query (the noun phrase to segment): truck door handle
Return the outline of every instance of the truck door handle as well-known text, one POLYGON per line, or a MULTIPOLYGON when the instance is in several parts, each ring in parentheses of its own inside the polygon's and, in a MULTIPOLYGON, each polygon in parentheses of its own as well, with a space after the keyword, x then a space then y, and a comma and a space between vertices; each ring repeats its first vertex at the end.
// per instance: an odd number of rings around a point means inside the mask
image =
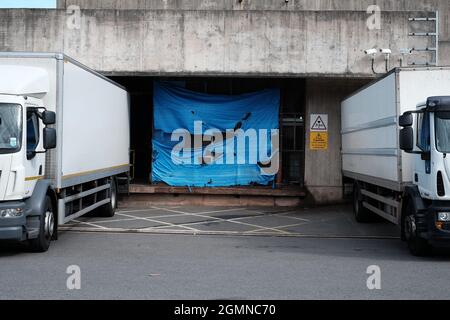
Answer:
POLYGON ((41 176, 42 174, 42 165, 40 165, 38 175, 41 176))

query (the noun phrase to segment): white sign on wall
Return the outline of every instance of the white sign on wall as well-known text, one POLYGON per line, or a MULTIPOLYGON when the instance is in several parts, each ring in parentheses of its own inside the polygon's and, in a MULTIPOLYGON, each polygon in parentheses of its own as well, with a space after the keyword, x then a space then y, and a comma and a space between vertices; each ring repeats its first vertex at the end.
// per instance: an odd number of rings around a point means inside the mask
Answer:
POLYGON ((329 139, 328 134, 328 114, 311 114, 310 133, 310 150, 328 150, 328 143, 329 139))
POLYGON ((327 132, 328 130, 328 114, 311 114, 311 126, 310 131, 317 132, 317 131, 322 132, 327 132))

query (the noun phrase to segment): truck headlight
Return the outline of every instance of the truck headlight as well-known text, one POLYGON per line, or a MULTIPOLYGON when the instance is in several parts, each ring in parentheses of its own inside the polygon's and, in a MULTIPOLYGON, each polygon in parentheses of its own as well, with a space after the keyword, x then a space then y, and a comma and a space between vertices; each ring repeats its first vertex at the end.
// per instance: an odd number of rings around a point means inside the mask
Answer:
POLYGON ((450 222, 450 212, 439 212, 438 215, 438 221, 445 222, 450 222))
POLYGON ((21 208, 16 208, 12 209, 1 209, 0 212, 0 217, 3 218, 14 218, 21 217, 23 214, 23 209, 21 208))

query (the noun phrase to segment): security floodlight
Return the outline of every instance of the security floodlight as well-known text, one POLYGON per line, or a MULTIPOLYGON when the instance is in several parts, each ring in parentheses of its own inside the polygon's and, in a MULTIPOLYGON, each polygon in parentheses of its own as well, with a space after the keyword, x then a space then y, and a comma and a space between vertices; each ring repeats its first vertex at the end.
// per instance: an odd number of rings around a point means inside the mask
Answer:
POLYGON ((400 52, 401 56, 399 57, 400 65, 401 66, 405 65, 404 64, 404 62, 407 58, 407 56, 412 55, 413 51, 413 49, 409 48, 403 48, 399 50, 401 51, 400 52))
POLYGON ((390 59, 390 55, 392 54, 392 50, 388 48, 381 48, 380 51, 383 55, 384 54, 385 59, 386 71, 387 72, 389 71, 390 65, 389 61, 390 59))
POLYGON ((368 49, 364 50, 365 54, 368 55, 372 56, 374 58, 376 53, 378 52, 377 49, 373 48, 372 49, 368 49))
POLYGON ((377 73, 374 68, 375 60, 376 59, 376 55, 378 52, 379 51, 375 48, 370 48, 372 49, 368 49, 364 50, 364 53, 368 56, 369 56, 371 60, 371 64, 372 70, 374 74, 378 74, 377 73))

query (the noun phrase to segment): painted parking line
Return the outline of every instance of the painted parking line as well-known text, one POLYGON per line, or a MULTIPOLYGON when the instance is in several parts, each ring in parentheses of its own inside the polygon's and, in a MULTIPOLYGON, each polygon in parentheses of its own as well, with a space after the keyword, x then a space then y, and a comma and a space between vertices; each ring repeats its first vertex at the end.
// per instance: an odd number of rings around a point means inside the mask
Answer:
POLYGON ((84 224, 97 228, 103 229, 107 229, 107 228, 93 223, 87 222, 77 220, 73 219, 75 220, 71 220, 77 223, 78 224, 84 224))
MULTIPOLYGON (((235 211, 245 210, 245 208, 230 208, 228 209, 218 210, 202 212, 198 213, 198 214, 202 215, 209 214, 226 212, 235 211)), ((197 215, 194 213, 186 212, 169 208, 162 208, 154 206, 151 207, 155 209, 162 210, 177 213, 187 215, 197 215)))
POLYGON ((255 228, 248 231, 231 231, 229 232, 250 233, 256 232, 260 234, 269 234, 278 233, 289 234, 290 232, 281 229, 296 226, 304 224, 304 223, 284 225, 271 227, 263 226, 257 223, 252 223, 252 221, 240 221, 243 220, 249 220, 260 217, 269 217, 284 216, 282 217, 309 223, 309 220, 285 215, 296 211, 289 210, 281 212, 276 212, 272 213, 244 208, 233 208, 218 210, 207 211, 199 213, 193 213, 180 210, 176 207, 164 208, 153 206, 145 209, 125 210, 117 212, 117 215, 124 217, 123 219, 105 220, 97 221, 94 223, 85 221, 73 220, 77 223, 105 230, 117 230, 117 228, 111 228, 107 226, 110 223, 137 221, 141 220, 161 224, 161 226, 141 228, 147 230, 167 230, 172 231, 173 229, 180 228, 196 232, 202 231, 193 227, 197 225, 203 225, 209 222, 227 222, 255 228), (171 223, 159 219, 171 217, 182 217, 187 216, 204 218, 205 220, 201 221, 184 223, 171 223), (211 216, 209 214, 232 212, 234 211, 257 213, 257 215, 252 215, 228 219, 211 216), (148 217, 136 216, 132 213, 148 212, 150 213, 159 210, 173 213, 175 214, 159 215, 148 217))
MULTIPOLYGON (((186 213, 183 211, 176 211, 181 213, 165 215, 160 215, 148 217, 135 216, 131 214, 124 214, 124 212, 141 212, 144 210, 139 210, 133 211, 129 210, 118 212, 117 215, 121 215, 129 218, 109 220, 103 220, 94 222, 97 224, 104 223, 108 224, 109 223, 122 222, 138 220, 149 219, 164 223, 164 221, 158 220, 159 218, 180 217, 188 215, 195 215, 191 213, 186 213)), ((251 212, 261 213, 260 215, 252 216, 247 216, 236 218, 226 219, 214 217, 207 216, 207 220, 198 222, 186 223, 182 224, 172 223, 173 225, 178 226, 185 226, 201 224, 205 223, 212 220, 222 219, 225 221, 230 222, 237 221, 245 219, 250 219, 259 217, 284 216, 285 213, 278 213, 268 214, 261 212, 253 211, 251 212)), ((232 209, 209 211, 207 211, 208 214, 217 213, 228 212, 238 210, 234 208, 232 209)), ((286 218, 299 220, 307 222, 310 220, 293 217, 284 217, 286 218)), ((265 227, 252 223, 252 225, 258 226, 258 230, 264 230, 265 227)), ((157 227, 148 227, 151 228, 164 228, 167 226, 159 226, 157 227)), ((270 229, 277 229, 285 227, 285 226, 280 227, 276 226, 270 229)), ((203 216, 207 212, 199 214, 194 214, 203 216)), ((296 226, 297 224, 293 225, 287 225, 290 226, 296 226)), ((143 211, 149 211, 147 209, 143 211)), ((151 209, 154 210, 159 210, 157 209, 151 209)))
POLYGON ((125 210, 121 210, 115 213, 118 214, 123 213, 127 213, 142 212, 155 211, 156 209, 151 208, 147 208, 145 209, 141 209, 125 210))
MULTIPOLYGON (((151 218, 149 217, 137 217, 137 216, 121 214, 121 212, 119 212, 115 214, 118 215, 123 215, 124 217, 128 217, 130 218, 116 219, 111 219, 105 220, 95 221, 96 224, 110 223, 121 222, 131 221, 138 220, 142 218, 151 218)), ((170 217, 183 216, 182 214, 177 214, 175 215, 166 215, 152 216, 151 219, 155 219, 162 218, 170 217)), ((79 223, 84 223, 84 221, 79 221, 79 223)), ((78 222, 77 220, 73 220, 73 221, 77 221, 78 222)))
POLYGON ((310 220, 299 218, 297 218, 286 216, 282 214, 272 214, 268 215, 264 215, 250 216, 235 218, 229 219, 229 221, 237 221, 241 220, 258 218, 265 217, 263 218, 270 217, 281 217, 294 220, 301 221, 307 223, 311 222, 310 220))
MULTIPOLYGON (((228 222, 243 225, 250 226, 254 228, 268 230, 280 233, 288 233, 287 231, 279 230, 273 228, 261 226, 249 223, 247 223, 235 220, 227 219, 220 218, 211 216, 207 216, 208 213, 199 214, 182 212, 183 211, 177 211, 169 209, 156 207, 152 207, 162 210, 170 211, 174 212, 183 213, 186 215, 191 216, 207 218, 209 220, 213 220, 217 222, 228 222)), ((204 224, 205 222, 204 220, 203 222, 199 222, 177 225, 180 226, 188 226, 204 224)), ((230 211, 234 211, 231 209, 226 210, 214 211, 215 212, 210 211, 209 214, 214 213, 230 211)), ((242 210, 242 208, 240 209, 236 209, 238 210, 242 210)))
MULTIPOLYGON (((185 216, 185 214, 183 213, 178 213, 180 214, 176 214, 158 215, 154 216, 144 217, 135 216, 131 214, 124 215, 124 216, 128 216, 135 217, 135 219, 144 218, 158 219, 159 218, 177 217, 185 216)), ((122 213, 120 212, 119 212, 115 214, 122 215, 122 213)))
POLYGON ((133 221, 138 219, 136 218, 125 218, 123 219, 113 219, 105 220, 95 221, 96 224, 101 224, 108 223, 106 224, 111 223, 120 222, 133 221))
MULTIPOLYGON (((288 233, 287 231, 279 230, 275 228, 270 227, 266 227, 254 224, 246 223, 238 221, 232 221, 224 219, 216 219, 218 220, 210 221, 209 220, 210 223, 213 222, 217 223, 222 222, 235 223, 233 224, 243 225, 258 229, 259 230, 264 230, 272 232, 281 233, 288 233)), ((208 223, 208 221, 204 221, 202 222, 198 222, 186 224, 189 226, 196 225, 203 225, 206 223, 208 223)))
POLYGON ((181 206, 177 207, 171 206, 163 207, 150 205, 147 209, 130 209, 118 210, 114 219, 88 217, 74 220, 72 224, 61 226, 59 230, 72 232, 109 233, 113 234, 128 233, 153 234, 172 234, 202 236, 249 236, 272 237, 297 237, 341 239, 349 238, 366 239, 399 239, 395 234, 385 233, 382 228, 378 233, 373 229, 354 226, 355 222, 346 214, 330 215, 328 211, 317 210, 323 215, 313 216, 314 210, 268 210, 253 208, 218 207, 200 208, 181 206), (336 224, 336 228, 318 228, 320 224, 325 225, 336 224), (353 229, 346 228, 348 223, 353 229), (342 223, 344 228, 340 230, 342 223))
MULTIPOLYGON (((133 216, 124 214, 123 213, 120 215, 124 216, 133 217, 137 219, 135 220, 142 220, 156 223, 163 224, 167 225, 171 227, 177 227, 178 225, 163 221, 151 219, 150 218, 138 217, 138 218, 133 216)), ((184 227, 191 230, 192 231, 197 231, 197 229, 192 228, 188 227, 184 227)))
MULTIPOLYGON (((261 211, 253 210, 248 209, 247 211, 249 211, 262 214, 259 216, 286 216, 286 218, 288 218, 302 221, 307 222, 311 222, 311 220, 303 218, 295 217, 291 216, 287 216, 285 215, 292 214, 298 212, 298 211, 291 210, 289 211, 283 212, 269 213, 261 211)), ((236 218, 239 219, 245 219, 249 217, 243 217, 241 218, 236 218)))
MULTIPOLYGON (((288 225, 280 226, 273 227, 273 228, 278 230, 279 229, 287 228, 290 227, 294 227, 309 224, 305 222, 306 223, 300 223, 288 225)), ((264 229, 254 229, 256 230, 247 231, 250 232, 257 232, 264 231, 264 229)), ((290 233, 289 231, 288 233, 290 233)))

